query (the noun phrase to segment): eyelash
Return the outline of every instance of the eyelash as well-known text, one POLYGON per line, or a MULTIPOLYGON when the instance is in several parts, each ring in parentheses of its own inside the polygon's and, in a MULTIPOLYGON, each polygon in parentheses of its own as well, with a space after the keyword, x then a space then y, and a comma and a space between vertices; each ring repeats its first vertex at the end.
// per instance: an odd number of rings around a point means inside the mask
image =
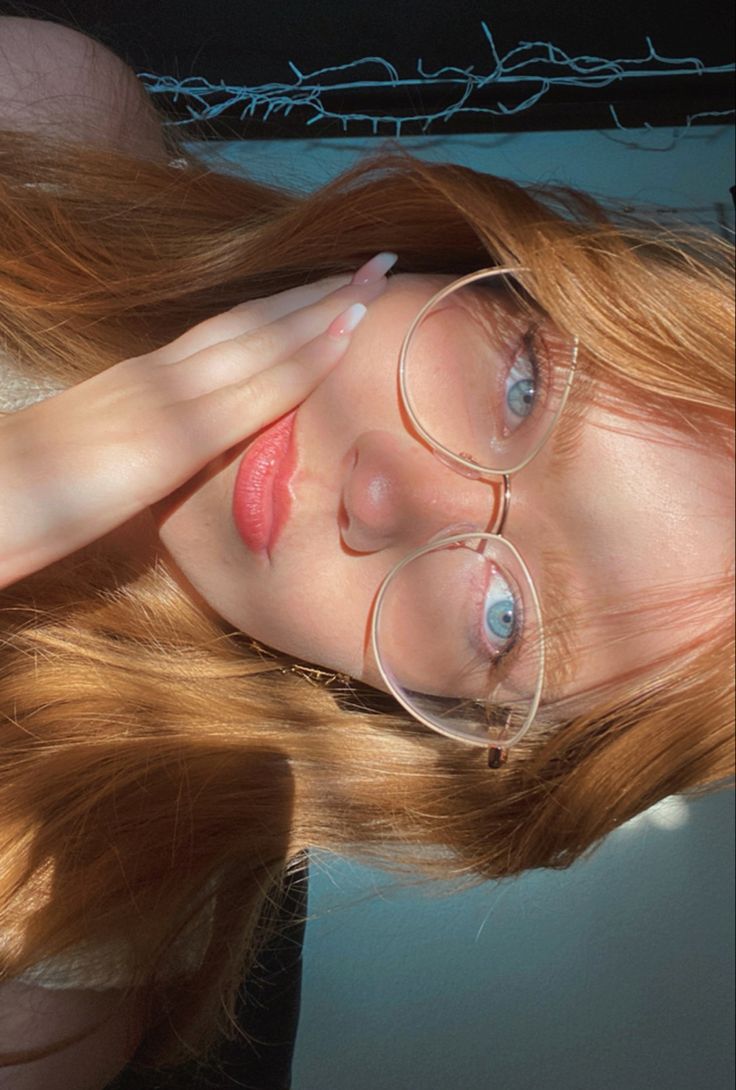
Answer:
MULTIPOLYGON (((476 619, 469 637, 470 646, 481 661, 495 665, 508 656, 517 656, 524 641, 525 617, 521 597, 510 579, 504 573, 503 577, 513 592, 516 625, 512 643, 500 652, 490 644, 484 633, 484 609, 492 575, 487 566, 485 575, 478 580, 475 593, 476 619)), ((511 360, 502 377, 504 388, 521 352, 527 352, 534 374, 535 390, 535 410, 544 406, 548 398, 551 379, 549 361, 549 348, 545 342, 542 321, 534 320, 520 336, 516 349, 510 353, 511 360), (537 350, 539 340, 545 350, 541 355, 537 350)), ((569 441, 559 452, 563 458, 569 446, 571 450, 574 446, 579 429, 579 423, 569 441)))
POLYGON ((549 383, 548 365, 539 358, 536 341, 540 323, 536 322, 531 324, 522 337, 522 344, 528 353, 534 373, 536 400, 535 406, 544 404, 547 399, 549 383))
MULTIPOLYGON (((484 610, 492 573, 488 573, 481 581, 476 594, 476 619, 470 641, 476 654, 484 661, 490 656, 493 665, 518 651, 523 636, 524 624, 523 604, 517 590, 512 587, 516 617, 516 626, 512 643, 501 652, 491 646, 484 633, 484 610)), ((543 406, 547 399, 549 383, 548 365, 540 359, 536 344, 540 323, 536 321, 531 323, 521 336, 517 348, 513 353, 510 363, 503 376, 504 392, 503 398, 505 402, 505 384, 521 352, 525 351, 528 355, 533 371, 535 386, 535 409, 539 406, 543 406)), ((509 582, 508 578, 504 575, 505 581, 509 582)))

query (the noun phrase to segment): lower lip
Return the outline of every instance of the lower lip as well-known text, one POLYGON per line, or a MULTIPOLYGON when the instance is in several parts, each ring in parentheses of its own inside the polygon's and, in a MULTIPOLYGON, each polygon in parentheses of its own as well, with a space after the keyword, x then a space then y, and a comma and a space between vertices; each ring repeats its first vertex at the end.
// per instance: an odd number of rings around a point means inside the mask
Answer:
POLYGON ((296 452, 292 440, 296 411, 295 409, 261 433, 248 448, 240 464, 234 486, 232 511, 235 524, 243 541, 251 551, 269 557, 288 518, 292 500, 289 484, 296 462, 296 452))

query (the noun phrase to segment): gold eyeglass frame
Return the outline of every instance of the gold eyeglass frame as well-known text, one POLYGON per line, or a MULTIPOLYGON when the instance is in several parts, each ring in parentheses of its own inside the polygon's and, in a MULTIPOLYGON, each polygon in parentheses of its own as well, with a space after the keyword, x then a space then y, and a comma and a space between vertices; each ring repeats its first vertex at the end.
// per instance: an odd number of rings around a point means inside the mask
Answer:
POLYGON ((477 280, 529 271, 524 267, 482 269, 451 282, 430 298, 417 314, 404 337, 399 355, 398 376, 402 403, 415 429, 441 461, 454 471, 469 478, 492 481, 502 477, 504 484, 501 508, 491 528, 436 539, 415 549, 397 562, 383 579, 374 602, 371 624, 372 650, 381 675, 390 692, 414 718, 436 732, 461 740, 449 731, 442 731, 434 722, 411 706, 393 682, 383 665, 378 640, 378 628, 383 600, 390 583, 401 568, 425 552, 466 540, 498 538, 513 552, 527 579, 539 620, 541 647, 538 685, 526 722, 511 744, 504 746, 487 739, 461 739, 468 744, 489 747, 488 768, 500 768, 506 761, 512 744, 516 745, 533 723, 538 707, 544 682, 545 648, 541 608, 536 587, 526 564, 516 548, 502 533, 510 505, 510 476, 524 467, 535 457, 554 431, 568 398, 576 368, 579 343, 578 336, 572 337, 572 351, 569 372, 559 405, 547 430, 537 444, 521 462, 503 471, 481 466, 444 446, 425 430, 415 412, 407 387, 406 362, 408 348, 414 332, 426 314, 448 295, 477 280))

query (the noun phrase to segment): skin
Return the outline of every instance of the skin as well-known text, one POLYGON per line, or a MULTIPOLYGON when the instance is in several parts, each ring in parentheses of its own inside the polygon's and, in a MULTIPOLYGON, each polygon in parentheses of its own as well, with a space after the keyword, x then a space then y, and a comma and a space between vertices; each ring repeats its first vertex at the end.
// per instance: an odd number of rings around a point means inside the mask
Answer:
MULTIPOLYGON (((403 336, 422 304, 454 277, 401 274, 390 278, 386 292, 370 304, 341 361, 300 404, 296 420, 297 469, 292 478, 292 512, 270 558, 251 553, 240 539, 231 514, 233 486, 246 441, 222 455, 168 499, 116 532, 122 547, 165 551, 182 586, 206 611, 276 649, 384 688, 368 640, 371 606, 382 578, 399 559, 449 526, 460 523, 485 528, 500 501, 500 482, 470 480, 438 461, 402 412, 397 384, 397 360, 403 336)), ((723 575, 730 566, 733 552, 733 468, 729 461, 653 423, 646 431, 597 406, 576 407, 573 396, 563 412, 576 417, 572 448, 558 450, 559 425, 533 460, 512 477, 511 504, 503 531, 535 575, 546 625, 558 602, 557 582, 543 582, 544 550, 563 554, 555 575, 569 583, 572 607, 554 630, 566 633, 567 670, 557 673, 544 698, 570 699, 673 654, 724 616, 716 611, 694 617, 676 596, 700 577, 723 575), (641 604, 652 600, 652 588, 661 588, 665 605, 660 613, 642 614, 641 604)))

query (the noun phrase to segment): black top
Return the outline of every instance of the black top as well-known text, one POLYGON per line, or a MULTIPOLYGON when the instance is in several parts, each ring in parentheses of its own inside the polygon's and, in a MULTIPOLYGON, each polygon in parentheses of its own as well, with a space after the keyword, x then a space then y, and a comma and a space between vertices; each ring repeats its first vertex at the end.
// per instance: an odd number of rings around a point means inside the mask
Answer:
POLYGON ((302 952, 308 901, 308 855, 304 853, 303 866, 289 874, 278 919, 283 928, 281 936, 266 947, 259 957, 259 974, 248 985, 248 998, 240 991, 236 1011, 238 1026, 263 1044, 248 1048, 241 1040, 223 1041, 216 1058, 205 1065, 195 1063, 160 1072, 147 1072, 131 1063, 108 1085, 107 1090, 254 1090, 289 1090, 301 999, 302 952))

